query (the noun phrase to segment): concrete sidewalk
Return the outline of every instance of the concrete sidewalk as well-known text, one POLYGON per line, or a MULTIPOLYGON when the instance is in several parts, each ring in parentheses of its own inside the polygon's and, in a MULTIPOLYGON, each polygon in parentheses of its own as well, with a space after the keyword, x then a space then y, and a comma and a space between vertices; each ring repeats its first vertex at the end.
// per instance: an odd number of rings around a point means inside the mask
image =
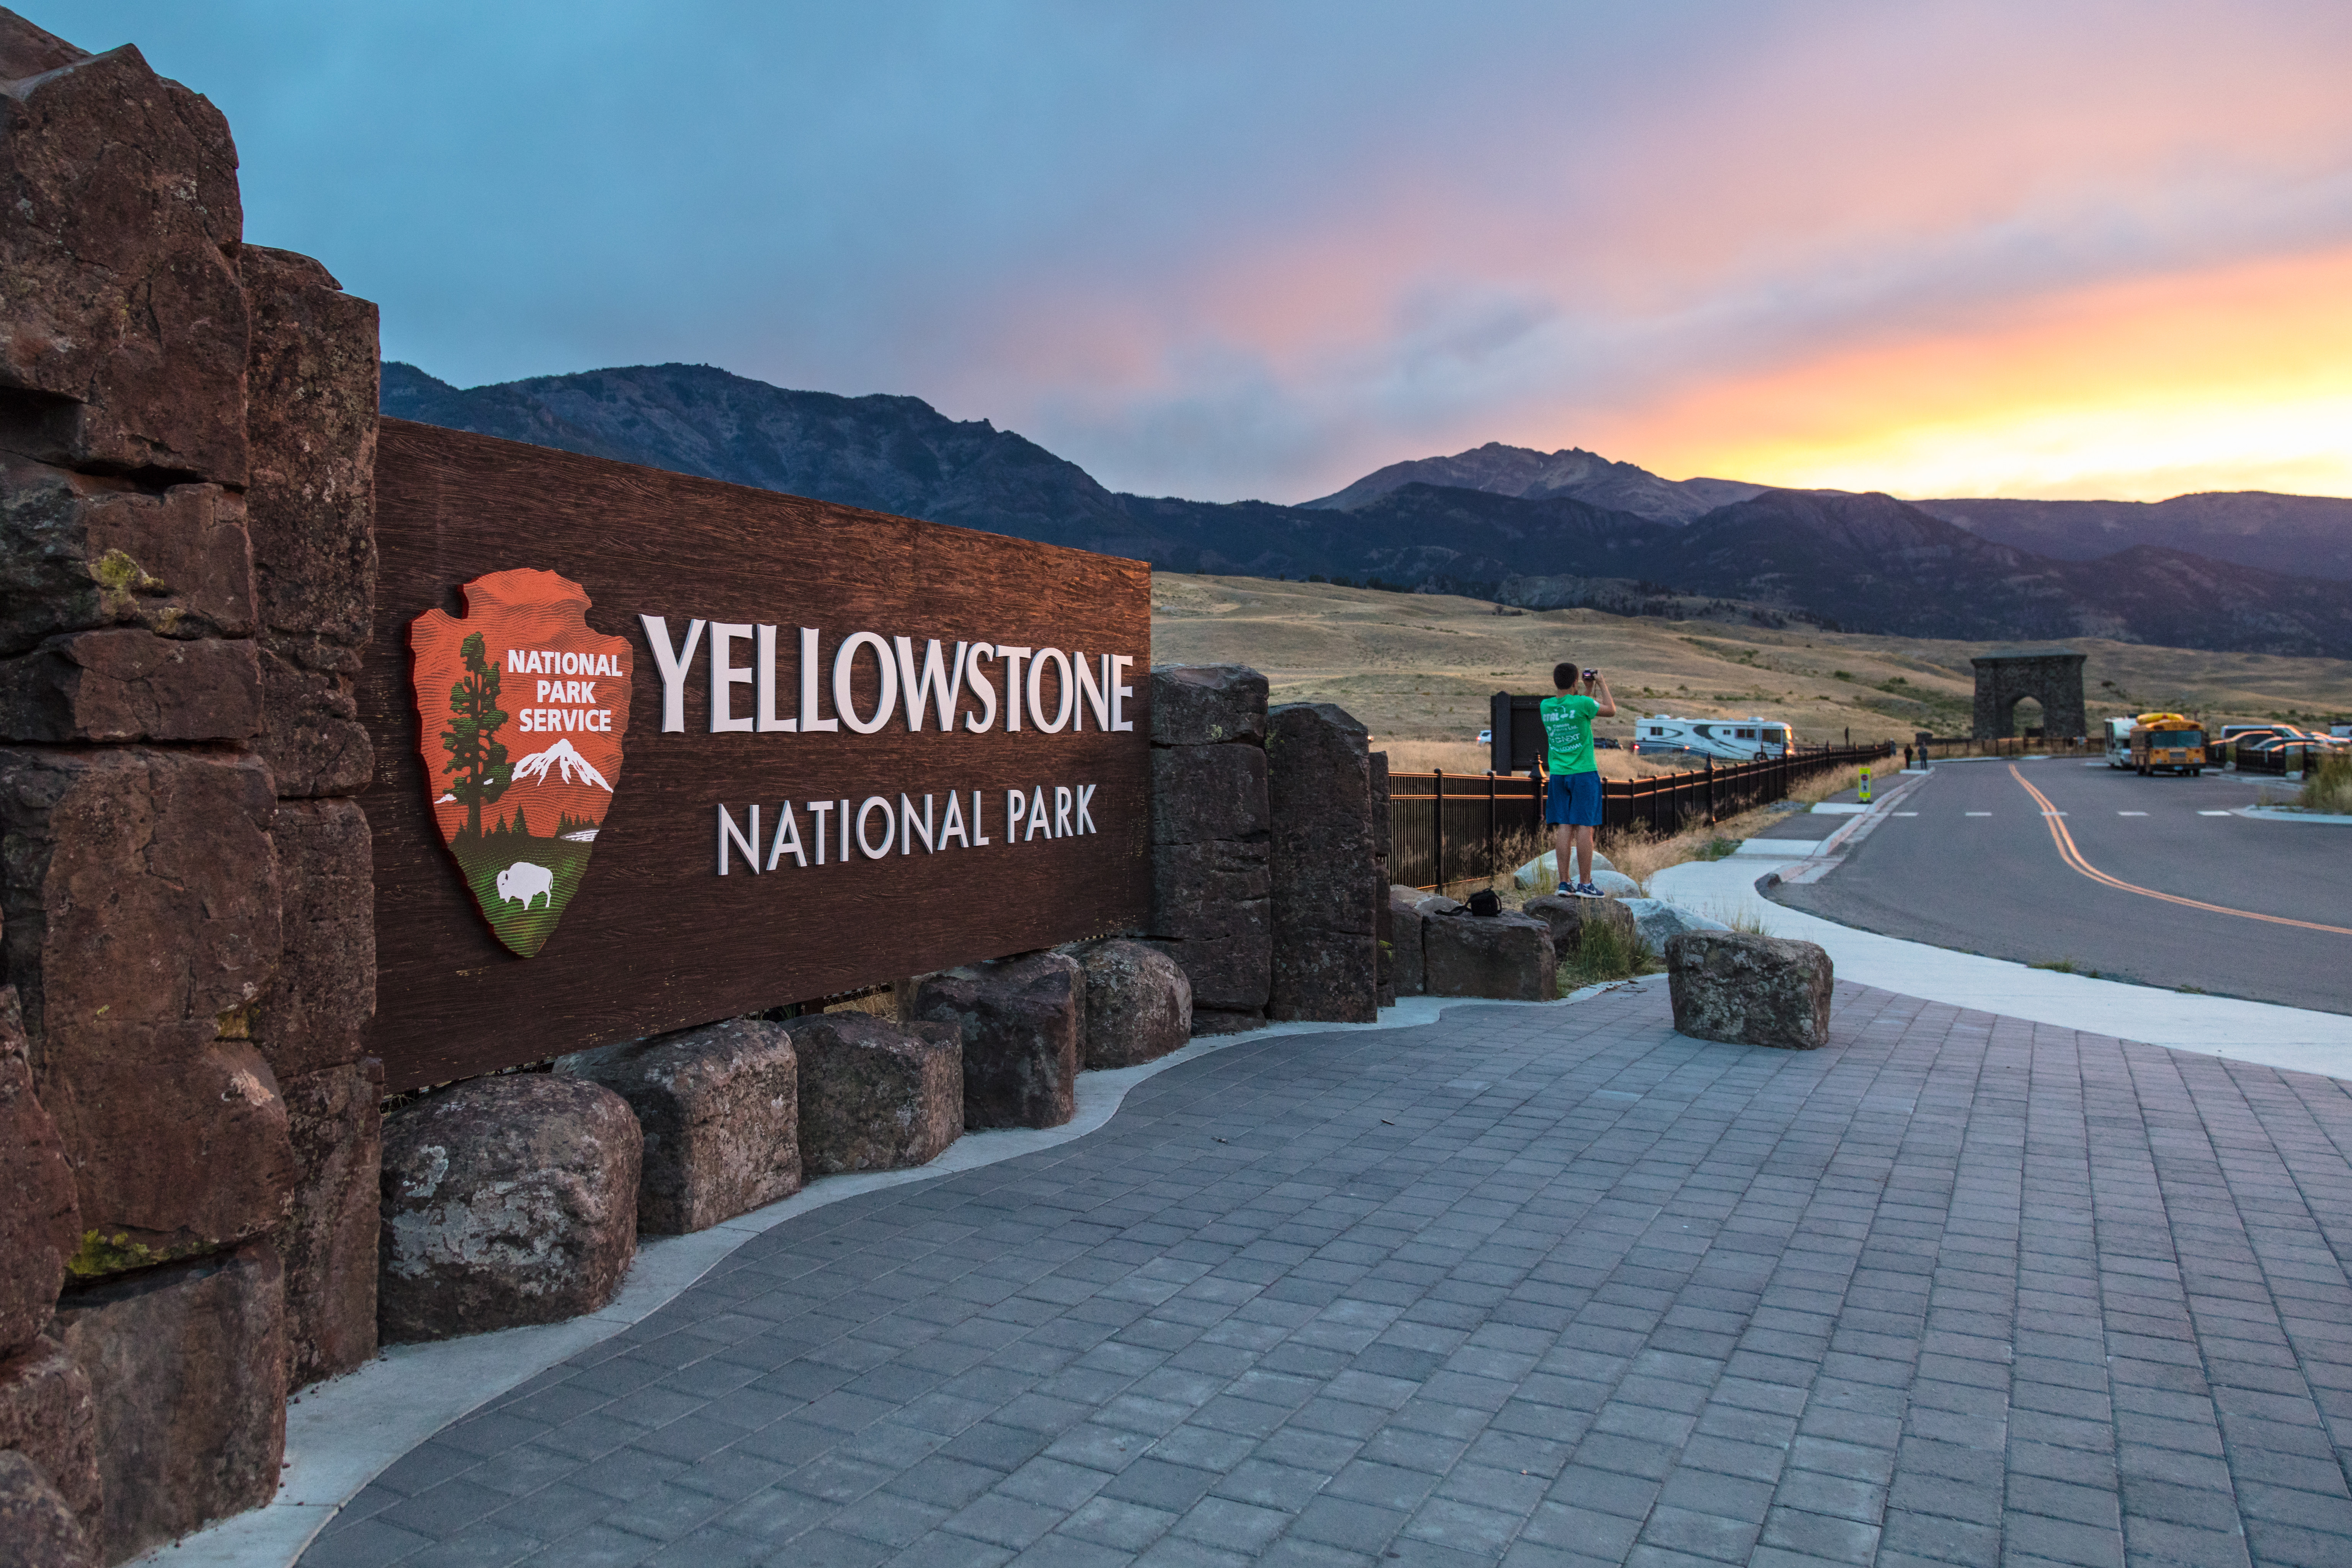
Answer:
POLYGON ((1671 867, 1651 879, 1656 894, 1728 923, 1738 917, 1759 921, 1773 934, 1817 942, 1830 952, 1839 977, 1951 1005, 2298 1071, 2352 1079, 2352 1016, 2168 990, 2058 973, 1859 931, 1772 902, 1757 892, 1753 884, 1769 872, 1792 869, 1801 862, 1758 855, 1671 867))
POLYGON ((1784 1054, 1676 1037, 1656 984, 1559 1006, 1454 1006, 1438 1023, 1239 1041, 1136 1085, 1102 1131, 1006 1162, 856 1195, 753 1237, 667 1307, 436 1434, 383 1475, 320 1536, 306 1563, 1098 1564, 1852 1563, 2352 1562, 2345 1213, 2352 1212, 2352 1096, 2339 1084, 1842 985, 1830 1047, 1784 1054))

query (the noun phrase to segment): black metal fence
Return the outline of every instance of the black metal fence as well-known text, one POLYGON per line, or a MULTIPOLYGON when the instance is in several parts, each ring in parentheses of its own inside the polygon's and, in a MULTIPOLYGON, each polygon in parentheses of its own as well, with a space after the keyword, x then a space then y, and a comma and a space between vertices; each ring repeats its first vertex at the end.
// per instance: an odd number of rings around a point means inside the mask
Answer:
MULTIPOLYGON (((2232 767, 2241 773, 2261 773, 2280 776, 2315 768, 2330 756, 2342 753, 2342 748, 2330 748, 2319 743, 2291 742, 2261 750, 2243 745, 2228 748, 2232 767)), ((2223 749, 2218 746, 2208 753, 2213 760, 2210 765, 2220 767, 2223 749)))
MULTIPOLYGON (((1425 889, 1500 874, 1547 847, 1538 782, 1526 775, 1437 773, 1391 773, 1391 876, 1399 883, 1425 889)), ((1603 830, 1640 829, 1664 836, 1697 824, 1709 825, 1787 796, 1796 782, 1829 768, 1880 762, 1893 752, 1891 745, 1799 751, 1787 757, 1741 763, 1705 763, 1685 771, 1603 783, 1603 830)))

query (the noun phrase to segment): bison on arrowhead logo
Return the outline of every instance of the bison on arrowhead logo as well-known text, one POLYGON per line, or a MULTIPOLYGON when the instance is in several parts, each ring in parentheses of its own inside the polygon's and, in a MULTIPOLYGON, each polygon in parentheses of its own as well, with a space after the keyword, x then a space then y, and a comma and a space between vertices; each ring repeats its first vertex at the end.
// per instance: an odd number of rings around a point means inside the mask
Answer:
POLYGON ((541 951, 583 880, 598 831, 619 781, 630 699, 631 654, 626 639, 593 631, 584 618, 591 603, 581 586, 551 571, 517 569, 483 575, 464 587, 468 612, 462 620, 431 610, 411 623, 414 681, 429 804, 438 828, 492 931, 514 953, 528 959, 541 951))

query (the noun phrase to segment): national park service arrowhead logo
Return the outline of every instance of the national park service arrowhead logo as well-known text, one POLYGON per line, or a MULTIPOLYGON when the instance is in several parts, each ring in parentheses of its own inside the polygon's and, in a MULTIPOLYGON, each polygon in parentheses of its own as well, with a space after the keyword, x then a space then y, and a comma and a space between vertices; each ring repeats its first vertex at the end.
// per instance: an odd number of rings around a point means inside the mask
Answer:
POLYGON ((593 631, 584 619, 591 604, 583 587, 551 571, 519 568, 488 574, 464 586, 468 613, 461 621, 436 609, 411 623, 414 677, 428 798, 438 828, 497 937, 525 959, 541 951, 585 875, 594 842, 619 781, 629 711, 631 654, 625 639, 593 631))

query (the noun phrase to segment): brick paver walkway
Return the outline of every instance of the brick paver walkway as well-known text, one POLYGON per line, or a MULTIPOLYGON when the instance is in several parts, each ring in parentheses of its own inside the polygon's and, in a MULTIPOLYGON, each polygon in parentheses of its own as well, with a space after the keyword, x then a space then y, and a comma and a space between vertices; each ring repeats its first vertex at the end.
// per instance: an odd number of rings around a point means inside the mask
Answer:
POLYGON ((2336 1081, 2184 1056, 1841 985, 1834 1044, 1805 1055, 1702 1044, 1672 1034, 1662 990, 1622 992, 1562 1009, 1463 1008, 1432 1027, 1248 1041, 1145 1082, 1103 1131, 1045 1153, 836 1204, 756 1238, 667 1310, 435 1436, 364 1491, 307 1554, 320 1568, 382 1563, 2351 1563, 2352 1099, 2336 1081))

